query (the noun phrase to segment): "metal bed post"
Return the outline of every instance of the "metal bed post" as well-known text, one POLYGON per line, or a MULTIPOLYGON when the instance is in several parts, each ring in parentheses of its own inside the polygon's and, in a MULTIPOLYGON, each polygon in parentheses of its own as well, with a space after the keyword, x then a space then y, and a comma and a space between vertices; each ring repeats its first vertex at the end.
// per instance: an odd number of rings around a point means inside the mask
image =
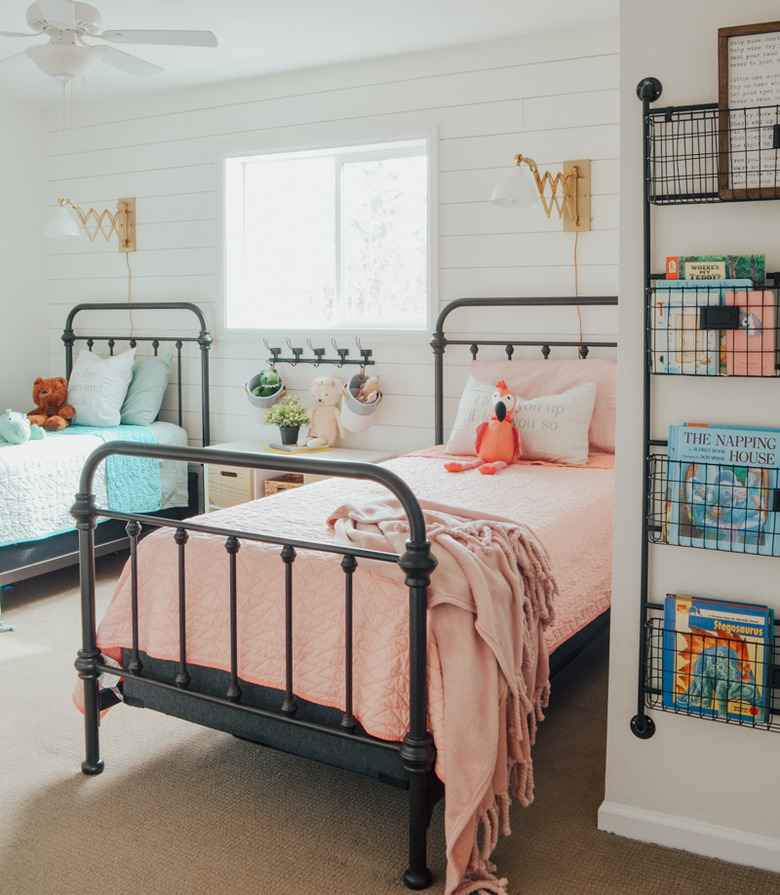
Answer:
POLYGON ((409 515, 411 536, 406 545, 406 552, 399 557, 399 564, 406 574, 405 582, 410 590, 409 622, 410 638, 410 723, 400 751, 404 766, 409 776, 410 803, 409 808, 409 865, 403 875, 404 884, 410 889, 423 889, 432 883, 432 875, 427 865, 427 843, 426 838, 430 815, 428 777, 434 766, 435 750, 432 737, 427 727, 427 590, 430 583, 430 576, 437 563, 430 551, 430 545, 425 536, 425 523, 418 509, 417 527, 409 515))
POLYGON ((99 739, 99 689, 98 685, 100 652, 96 645, 95 580, 95 556, 94 533, 96 525, 96 506, 94 493, 80 490, 76 496, 76 502, 71 512, 75 519, 79 538, 79 556, 82 617, 82 646, 74 663, 80 677, 84 682, 85 758, 81 766, 84 774, 93 775, 101 773, 105 766, 100 756, 99 739))

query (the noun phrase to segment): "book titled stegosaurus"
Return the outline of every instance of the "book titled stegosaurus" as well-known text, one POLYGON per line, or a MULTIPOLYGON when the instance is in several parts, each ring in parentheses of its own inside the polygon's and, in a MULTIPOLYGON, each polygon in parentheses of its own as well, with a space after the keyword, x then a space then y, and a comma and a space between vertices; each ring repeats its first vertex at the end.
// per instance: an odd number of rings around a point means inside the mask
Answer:
POLYGON ((772 657, 774 618, 772 609, 762 605, 670 594, 665 598, 662 667, 663 706, 687 713, 715 718, 759 723, 767 721, 768 700, 767 681, 772 657))

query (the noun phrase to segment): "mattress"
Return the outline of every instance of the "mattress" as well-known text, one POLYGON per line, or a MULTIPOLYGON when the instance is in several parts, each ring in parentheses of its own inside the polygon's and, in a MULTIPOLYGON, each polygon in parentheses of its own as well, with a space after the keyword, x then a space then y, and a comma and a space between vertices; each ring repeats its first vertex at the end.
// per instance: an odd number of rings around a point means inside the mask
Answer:
MULTIPOLYGON (((75 497, 84 460, 106 440, 94 434, 47 433, 45 438, 20 445, 0 444, 0 546, 29 542, 73 530, 74 521, 70 513, 75 497)), ((159 463, 159 508, 187 506, 187 465, 179 462, 163 461, 159 463)), ((185 446, 188 442, 187 431, 171 423, 157 421, 146 427, 140 427, 148 432, 148 439, 159 444, 185 446)), ((105 463, 101 463, 95 475, 94 488, 98 505, 110 508, 108 478, 105 463)), ((111 437, 120 437, 119 432, 123 427, 118 427, 111 437)))

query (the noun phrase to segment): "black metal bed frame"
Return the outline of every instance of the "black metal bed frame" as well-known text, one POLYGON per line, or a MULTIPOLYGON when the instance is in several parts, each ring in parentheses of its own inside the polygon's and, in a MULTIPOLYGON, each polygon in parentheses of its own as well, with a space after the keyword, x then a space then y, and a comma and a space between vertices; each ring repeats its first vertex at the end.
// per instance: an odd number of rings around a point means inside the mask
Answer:
MULTIPOLYGON (((73 351, 77 343, 84 343, 91 351, 96 344, 106 344, 109 354, 113 355, 118 342, 132 347, 141 342, 151 343, 155 356, 161 344, 171 344, 175 350, 177 375, 176 404, 178 423, 181 427, 184 407, 182 383, 183 347, 185 343, 197 343, 200 353, 200 396, 201 435, 203 446, 210 444, 210 406, 209 351, 212 341, 205 315, 197 305, 187 302, 145 302, 130 306, 126 303, 84 303, 74 306, 70 311, 61 337, 65 347, 65 378, 69 378, 73 365, 73 351), (73 326, 77 315, 97 311, 132 311, 143 312, 150 310, 172 312, 183 311, 195 315, 199 326, 198 335, 174 336, 87 335, 76 331, 73 326)), ((4 584, 11 584, 47 572, 78 563, 79 559, 77 531, 72 531, 35 541, 0 547, 0 575, 4 584)), ((127 536, 122 526, 108 521, 101 525, 96 538, 98 555, 114 552, 127 546, 127 536)), ((193 515, 199 508, 197 476, 190 484, 189 506, 181 508, 177 515, 193 515)))
MULTIPOLYGON (((117 669, 103 662, 96 642, 94 525, 98 514, 126 522, 130 545, 130 579, 133 646, 122 656, 123 698, 127 703, 151 707, 273 747, 383 779, 409 789, 408 864, 402 880, 409 889, 425 889, 433 879, 427 864, 427 830, 434 804, 444 791, 434 774, 435 748, 427 723, 427 590, 436 562, 427 539, 422 509, 408 485, 390 470, 369 463, 323 460, 316 457, 257 455, 210 449, 206 457, 200 449, 112 442, 97 449, 85 464, 73 513, 79 530, 83 643, 75 663, 84 688, 86 756, 81 768, 88 776, 103 772, 98 733, 101 705, 100 674, 115 674, 117 669), (113 453, 240 467, 300 472, 372 481, 382 485, 401 502, 409 524, 409 537, 401 554, 379 552, 332 544, 284 538, 256 531, 231 530, 209 524, 206 518, 178 520, 108 511, 95 505, 92 483, 97 464, 113 453), (409 730, 401 743, 381 741, 363 733, 352 713, 352 581, 360 559, 394 563, 402 569, 409 592, 409 730), (295 696, 292 640, 295 585, 293 565, 298 552, 312 550, 339 555, 344 577, 344 601, 346 611, 344 713, 305 704, 295 696), (278 546, 285 584, 285 634, 286 682, 283 690, 268 691, 240 681, 237 655, 236 556, 243 540, 278 546), (216 534, 223 538, 229 565, 230 673, 222 672, 218 686, 202 682, 204 669, 188 664, 184 623, 186 602, 186 547, 190 531, 216 534), (178 552, 179 661, 162 663, 145 655, 138 647, 138 542, 142 527, 171 528, 178 552)), ((581 299, 463 299, 447 307, 439 317, 432 342, 436 356, 437 441, 441 443, 442 357, 447 344, 472 344, 445 339, 442 322, 456 306, 615 305, 616 297, 581 299)), ((604 616, 590 631, 591 638, 599 635, 607 623, 604 616)), ((503 340, 501 345, 535 345, 532 341, 503 340)), ((581 343, 551 340, 544 345, 579 345, 587 350, 581 343)), ((616 342, 597 343, 614 347, 616 342)))
POLYGON ((126 341, 131 349, 141 342, 150 342, 156 357, 161 342, 172 342, 176 350, 177 366, 177 401, 178 425, 182 425, 183 406, 182 393, 182 350, 185 343, 197 343, 200 351, 201 371, 201 434, 203 447, 210 445, 210 388, 209 351, 213 341, 205 315, 199 306, 190 302, 144 302, 133 306, 123 303, 84 303, 74 306, 69 312, 61 339, 65 345, 66 363, 66 378, 70 377, 73 365, 73 352, 76 342, 84 341, 91 352, 95 342, 106 342, 111 356, 118 341, 126 341), (129 335, 125 337, 93 335, 78 335, 72 327, 78 313, 98 310, 111 310, 144 312, 149 310, 178 311, 187 311, 195 315, 200 327, 199 335, 158 337, 129 335))
POLYGON ((444 444, 444 353, 448 345, 469 346, 472 359, 476 359, 480 346, 500 346, 504 348, 507 358, 512 359, 516 347, 539 347, 544 359, 549 358, 552 347, 576 347, 581 358, 586 359, 591 347, 617 348, 617 343, 613 341, 538 339, 452 339, 445 336, 444 323, 452 312, 465 307, 554 307, 575 306, 580 307, 615 306, 618 302, 617 296, 586 297, 565 296, 544 298, 526 297, 485 298, 463 298, 452 301, 439 313, 430 342, 434 356, 435 443, 444 444))

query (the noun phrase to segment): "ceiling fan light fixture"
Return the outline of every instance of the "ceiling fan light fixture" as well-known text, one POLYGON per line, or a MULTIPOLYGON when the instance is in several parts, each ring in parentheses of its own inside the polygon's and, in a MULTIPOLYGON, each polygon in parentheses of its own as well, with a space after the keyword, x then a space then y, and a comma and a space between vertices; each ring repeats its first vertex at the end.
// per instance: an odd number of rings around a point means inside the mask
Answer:
POLYGON ((90 69, 102 58, 102 52, 96 47, 90 47, 71 44, 52 43, 28 47, 25 52, 39 68, 44 73, 63 84, 67 84, 74 80, 85 76, 90 69))

